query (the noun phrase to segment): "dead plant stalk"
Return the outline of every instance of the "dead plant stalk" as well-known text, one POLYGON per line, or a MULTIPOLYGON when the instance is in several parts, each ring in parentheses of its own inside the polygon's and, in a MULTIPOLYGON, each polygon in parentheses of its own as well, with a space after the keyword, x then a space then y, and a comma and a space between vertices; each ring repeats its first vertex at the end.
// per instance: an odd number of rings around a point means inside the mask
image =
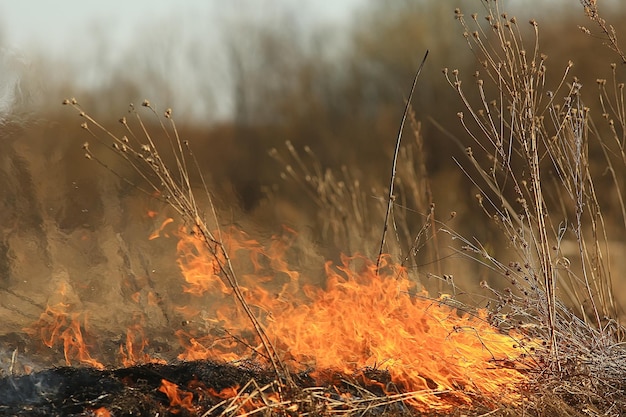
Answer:
MULTIPOLYGON (((270 362, 279 380, 286 382, 290 386, 294 386, 290 374, 263 328, 261 324, 251 310, 242 292, 229 255, 225 247, 217 213, 210 191, 188 142, 180 139, 170 108, 164 112, 165 119, 169 121, 169 130, 147 99, 141 105, 150 110, 158 120, 162 131, 169 142, 176 169, 173 173, 163 159, 150 133, 136 109, 131 105, 129 112, 134 116, 141 130, 138 136, 125 117, 120 120, 130 138, 126 136, 119 137, 99 123, 82 109, 75 98, 63 101, 78 111, 80 116, 87 120, 81 126, 95 139, 108 148, 112 148, 119 155, 150 185, 152 191, 157 192, 168 205, 174 209, 199 237, 217 263, 222 276, 253 326, 262 344, 266 356, 270 362), (212 233, 202 216, 191 186, 188 158, 199 175, 211 210, 212 221, 217 233, 212 233), (108 143, 97 132, 104 133, 112 143, 108 143), (91 126, 96 126, 96 131, 92 130, 91 126)), ((89 149, 89 144, 85 143, 83 147, 86 152, 85 156, 107 166, 89 149)))
POLYGON ((376 272, 379 273, 380 265, 382 259, 388 226, 395 198, 394 193, 394 188, 397 166, 398 155, 400 150, 401 140, 405 122, 409 113, 411 102, 417 83, 420 74, 430 51, 427 50, 416 73, 408 96, 399 128, 392 160, 391 172, 388 192, 387 207, 383 225, 383 229, 376 266, 376 272))

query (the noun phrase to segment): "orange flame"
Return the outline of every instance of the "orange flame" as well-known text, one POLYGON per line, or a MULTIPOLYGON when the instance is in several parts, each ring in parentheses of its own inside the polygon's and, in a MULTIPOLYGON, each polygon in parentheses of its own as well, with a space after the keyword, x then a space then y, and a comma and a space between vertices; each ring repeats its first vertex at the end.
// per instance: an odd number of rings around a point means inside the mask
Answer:
MULTIPOLYGON (((532 357, 523 349, 519 334, 503 334, 488 323, 486 310, 473 315, 459 312, 446 304, 446 298, 433 299, 410 279, 406 270, 385 257, 379 274, 374 263, 362 256, 342 257, 340 265, 326 262, 323 288, 311 278, 291 268, 286 258, 297 234, 288 228, 283 235, 273 237, 266 247, 235 228, 222 232, 225 247, 238 273, 237 279, 243 296, 260 322, 282 360, 295 372, 313 369, 309 374, 320 384, 332 383, 337 374, 347 375, 378 386, 387 394, 406 393, 409 402, 420 412, 449 411, 456 406, 472 406, 478 398, 481 403, 495 406, 500 402, 515 405, 521 402, 520 387, 528 380, 525 373, 532 365, 532 357), (382 371, 391 378, 391 383, 378 382, 371 370, 382 371)), ((191 302, 177 309, 190 327, 175 332, 185 350, 178 358, 185 360, 214 359, 226 361, 238 360, 253 353, 264 353, 248 318, 234 300, 232 290, 221 278, 221 266, 227 260, 222 252, 215 257, 197 234, 181 233, 178 245, 178 263, 185 281, 183 288, 191 302)), ((82 333, 87 326, 86 315, 69 312, 70 304, 60 303, 47 309, 27 332, 40 336, 45 346, 52 347, 62 340, 67 365, 76 360, 100 369, 104 366, 90 356, 82 333)), ((125 344, 119 347, 124 366, 157 361, 145 352, 148 344, 139 318, 127 331, 125 344)), ((192 393, 181 391, 176 384, 163 379, 159 391, 167 395, 171 406, 195 412, 192 393)), ((238 397, 240 388, 234 387, 218 392, 207 390, 205 394, 219 398, 238 397)), ((158 296, 148 293, 149 304, 159 302, 158 296)), ((349 393, 337 392, 348 399, 349 393)))
POLYGON ((223 399, 227 399, 232 398, 238 395, 239 387, 240 386, 235 386, 233 387, 228 387, 224 388, 219 391, 216 391, 216 390, 212 388, 208 388, 207 391, 210 395, 216 398, 223 399))
MULTIPOLYGON (((151 234, 148 239, 153 240, 159 237, 160 237, 167 225, 174 222, 173 218, 168 218, 163 221, 163 222, 160 227, 151 234)), ((166 238, 169 235, 165 234, 166 238)))
POLYGON ((100 369, 104 369, 104 365, 91 357, 84 339, 82 329, 87 328, 87 321, 86 316, 82 316, 82 327, 81 324, 81 313, 76 313, 68 314, 66 310, 70 307, 68 304, 60 303, 52 307, 48 306, 45 312, 41 314, 40 318, 31 328, 23 329, 28 333, 32 335, 39 334, 43 342, 46 346, 51 348, 61 341, 63 342, 65 362, 70 367, 72 360, 77 360, 81 363, 100 369))
MULTIPOLYGON (((170 407, 180 407, 185 409, 192 413, 195 413, 195 409, 193 406, 193 394, 189 392, 184 393, 179 389, 177 385, 165 379, 161 379, 161 385, 158 390, 159 391, 167 395, 170 402, 170 407)), ((176 413, 176 410, 172 410, 172 413, 176 413)))
MULTIPOLYGON (((403 268, 390 262, 387 256, 380 275, 376 273, 376 265, 363 257, 343 257, 341 265, 325 264, 326 280, 325 289, 300 283, 302 277, 295 271, 290 270, 284 257, 289 245, 289 236, 274 238, 267 249, 238 231, 230 232, 226 244, 229 255, 241 262, 241 254, 245 252, 242 264, 248 264, 252 272, 240 274, 240 284, 245 297, 265 326, 266 333, 293 371, 315 369, 311 375, 323 384, 327 375, 338 372, 356 376, 371 368, 386 370, 392 378, 394 390, 413 393, 409 402, 422 412, 445 411, 459 405, 471 406, 476 399, 515 404, 522 400, 518 389, 527 379, 524 372, 528 367, 527 351, 520 348, 519 335, 505 335, 487 323, 485 310, 476 315, 462 314, 445 304, 445 298, 433 299, 411 282, 403 268), (270 279, 278 282, 279 288, 268 289, 270 279)), ((179 331, 178 336, 186 350, 181 359, 210 359, 235 360, 257 344, 247 319, 235 305, 224 300, 215 309, 208 308, 202 313, 213 315, 213 320, 235 336, 200 335, 179 331)), ((202 241, 192 236, 182 236, 178 246, 181 271, 187 283, 185 290, 197 295, 217 290, 224 295, 230 294, 230 289, 221 281, 215 259, 210 256, 202 241)))
POLYGON ((148 347, 149 343, 144 333, 142 325, 138 322, 135 323, 127 328, 126 339, 125 344, 121 345, 119 349, 122 364, 127 367, 139 364, 154 363, 166 363, 166 361, 151 356, 144 351, 148 347))
MULTIPOLYGON (((283 310, 267 327, 268 333, 287 349, 293 360, 293 367, 312 366, 317 370, 334 370, 354 375, 367 368, 382 368, 389 372, 395 385, 404 392, 416 392, 410 402, 423 412, 435 409, 445 410, 454 405, 471 405, 473 395, 512 402, 520 399, 516 389, 527 379, 519 370, 503 367, 498 364, 513 362, 523 354, 512 337, 500 333, 486 322, 486 312, 478 317, 461 314, 438 300, 431 300, 425 292, 415 292, 402 269, 395 265, 388 265, 387 274, 378 277, 375 264, 362 258, 344 258, 342 267, 334 267, 328 262, 326 266, 327 282, 325 290, 310 288, 306 289, 312 302, 283 310), (437 393, 447 393, 445 400, 437 393)), ((323 377, 318 371, 311 376, 323 377)))
POLYGON ((100 407, 100 408, 93 410, 93 417, 110 417, 112 416, 108 409, 107 409, 104 407, 100 407))

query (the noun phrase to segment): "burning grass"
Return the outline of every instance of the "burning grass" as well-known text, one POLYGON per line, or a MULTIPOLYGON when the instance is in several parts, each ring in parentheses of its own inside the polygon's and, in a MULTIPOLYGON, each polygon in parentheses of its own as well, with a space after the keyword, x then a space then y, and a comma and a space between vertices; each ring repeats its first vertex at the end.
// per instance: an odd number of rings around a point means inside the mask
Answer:
MULTIPOLYGON (((119 138, 104 128, 79 108, 80 114, 89 121, 82 126, 100 140, 90 125, 103 130, 114 142, 114 148, 136 168, 150 184, 167 184, 164 188, 155 188, 159 195, 176 208, 190 226, 179 231, 179 265, 185 280, 184 291, 194 296, 223 295, 202 309, 212 326, 228 333, 220 337, 178 332, 187 349, 179 359, 239 360, 252 354, 258 362, 273 369, 287 392, 297 390, 292 374, 305 371, 319 386, 339 386, 335 378, 362 378, 370 384, 374 381, 387 402, 392 397, 422 412, 448 412, 457 407, 493 407, 522 404, 521 388, 528 382, 527 372, 536 367, 541 344, 522 332, 510 330, 503 333, 488 322, 488 312, 458 305, 467 311, 462 312, 448 305, 452 301, 448 295, 433 299, 417 284, 409 279, 406 268, 381 255, 376 263, 362 256, 344 257, 341 265, 326 264, 325 289, 308 285, 298 271, 290 268, 284 257, 290 239, 276 236, 267 249, 240 230, 218 228, 211 230, 200 214, 190 183, 187 164, 180 140, 176 139, 172 146, 177 173, 171 172, 138 114, 131 108, 143 130, 147 144, 139 142, 135 148, 126 136, 119 138), (236 275, 234 264, 240 264, 243 256, 252 271, 236 275), (371 374, 384 370, 387 381, 370 380, 367 370, 371 374), (271 293, 263 284, 269 282, 274 289, 271 293)), ((120 121, 137 141, 126 119, 120 121)), ((168 137, 178 138, 172 123, 172 135, 162 126, 168 137)), ((85 145, 88 157, 96 159, 89 146, 85 145)), ((198 320, 197 311, 186 320, 198 320)), ((167 110, 164 117, 171 121, 171 111, 167 110)), ((214 217, 212 223, 215 228, 220 222, 214 217)), ((80 108, 73 99, 66 102, 80 108)), ((146 101, 143 106, 152 109, 146 101)))
MULTIPOLYGON (((185 281, 182 286, 190 301, 178 310, 183 322, 194 324, 177 332, 183 350, 176 365, 152 363, 140 326, 130 328, 120 352, 125 368, 114 370, 60 370, 100 376, 111 384, 113 394, 129 391, 158 402, 160 412, 203 415, 276 415, 390 414, 619 415, 626 406, 626 362, 608 260, 608 231, 597 199, 588 154, 592 138, 602 144, 620 203, 624 207, 613 163, 625 163, 623 83, 610 94, 599 80, 604 116, 613 128, 615 143, 604 141, 595 130, 578 81, 569 79, 570 65, 555 83, 548 76, 546 55, 540 52, 538 23, 531 19, 527 38, 515 17, 508 17, 497 2, 486 1, 486 25, 474 14, 468 19, 458 8, 454 13, 481 68, 470 91, 457 70, 443 72, 466 108, 457 114, 473 145, 466 148, 468 159, 457 163, 476 185, 478 205, 508 240, 512 261, 497 260, 481 242, 463 237, 436 216, 432 200, 423 228, 418 231, 402 230, 405 215, 393 192, 395 181, 403 182, 399 190, 422 190, 424 181, 408 169, 396 180, 395 162, 424 166, 396 151, 385 217, 394 225, 396 241, 382 239, 380 256, 342 255, 339 262, 325 262, 322 284, 287 260, 295 232, 287 229, 263 245, 240 229, 224 225, 188 141, 180 138, 170 108, 160 115, 148 100, 142 105, 158 122, 155 134, 134 106, 120 122, 123 134, 114 133, 86 113, 75 99, 66 100, 85 120, 82 126, 104 149, 85 142, 86 157, 107 167, 104 148, 126 161, 143 182, 134 186, 175 209, 185 225, 171 233, 174 221, 168 218, 150 240, 166 232, 178 238, 178 263, 185 281), (432 243, 451 236, 455 254, 486 266, 500 282, 483 281, 480 286, 489 296, 482 309, 464 302, 452 277, 444 274, 447 290, 433 297, 423 288, 410 262, 425 240, 432 243), (202 366, 216 367, 242 377, 216 386, 217 374, 200 378, 202 366), (566 238, 576 242, 579 261, 576 265, 561 250, 566 238), (404 248, 398 236, 414 236, 404 248), (177 366, 182 375, 171 374, 177 366)), ((304 185, 321 208, 328 207, 328 228, 341 231, 352 212, 360 228, 381 224, 387 231, 388 221, 370 221, 357 181, 346 186, 317 167, 311 172, 293 148, 288 151, 305 174, 301 179, 288 164, 290 177, 304 185)), ((101 366, 85 351, 80 319, 61 305, 47 310, 33 329, 50 345, 63 341, 67 362, 101 366)), ((96 395, 80 401, 94 413, 116 412, 96 395)), ((43 374, 32 374, 0 385, 25 386, 43 374)), ((419 123, 410 118, 419 149, 419 123)), ((612 47, 618 51, 617 37, 610 37, 612 47)))
MULTIPOLYGON (((218 259, 212 256, 198 235, 180 228, 178 249, 183 291, 200 300, 203 310, 180 309, 184 322, 197 324, 177 332, 184 351, 178 356, 179 360, 212 363, 240 363, 243 358, 255 357, 256 382, 272 377, 273 383, 255 393, 250 386, 223 386, 223 402, 232 402, 227 408, 253 413, 292 407, 294 411, 307 407, 357 411, 391 409, 450 412, 456 408, 483 409, 520 405, 524 399, 521 392, 528 384, 530 371, 537 366, 541 344, 516 331, 502 332, 490 324, 487 310, 460 311, 451 305, 453 301, 447 294, 434 300, 416 283, 410 281, 406 269, 384 256, 379 265, 362 256, 344 257, 341 265, 325 264, 326 281, 323 288, 305 283, 310 280, 288 266, 285 256, 295 232, 288 230, 264 246, 237 229, 224 230, 225 247, 235 265, 249 264, 251 270, 238 281, 245 301, 256 314, 284 367, 289 373, 290 385, 276 376, 251 323, 234 301, 232 289, 224 284, 219 274, 218 259)), ((64 303, 59 304, 64 308, 49 308, 28 332, 40 334, 48 347, 62 343, 67 365, 81 364, 102 369, 103 365, 91 356, 87 340, 82 337, 87 323, 64 303)), ((169 398, 173 410, 183 409, 200 413, 218 406, 189 390, 190 376, 182 370, 176 385, 165 377, 157 390, 169 398)), ((125 343, 120 346, 120 361, 125 366, 163 363, 162 359, 151 357, 141 327, 138 323, 128 329, 125 343)), ((119 403, 97 400, 104 392, 89 390, 72 395, 87 407, 120 407, 119 403)), ((52 407, 61 400, 54 392, 43 394, 42 404, 52 407)), ((104 379, 118 376, 105 370, 100 376, 104 379)), ((151 387, 142 394, 150 398, 156 395, 151 387)))

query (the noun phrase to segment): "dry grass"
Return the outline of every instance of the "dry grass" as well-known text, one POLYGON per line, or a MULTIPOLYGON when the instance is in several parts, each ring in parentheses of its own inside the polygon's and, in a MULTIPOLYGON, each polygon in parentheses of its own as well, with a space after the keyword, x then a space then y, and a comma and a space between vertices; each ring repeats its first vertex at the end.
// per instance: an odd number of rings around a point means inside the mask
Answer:
MULTIPOLYGON (((493 290, 496 316, 505 313, 501 322, 516 326, 516 321, 547 343, 549 350, 537 375, 538 392, 549 392, 577 407, 588 404, 602 414, 617 415, 624 406, 624 360, 618 309, 614 298, 612 276, 609 263, 609 232, 598 200, 589 157, 590 140, 594 131, 591 109, 585 105, 578 80, 570 76, 571 62, 557 79, 550 78, 546 63, 547 57, 540 49, 539 23, 529 20, 530 36, 523 36, 525 30, 495 2, 487 2, 486 25, 481 24, 476 13, 467 18, 458 8, 455 14, 464 31, 464 36, 482 68, 474 74, 474 92, 469 94, 458 71, 443 70, 451 87, 456 90, 466 109, 457 115, 474 144, 466 149, 470 165, 458 162, 480 191, 477 198, 486 215, 492 218, 516 253, 516 259, 506 263, 496 260, 479 244, 467 241, 465 249, 500 274, 509 287, 502 291, 493 290), (576 265, 561 250, 565 240, 576 242, 578 255, 576 265)), ((618 182, 613 176, 615 189, 623 206, 618 182)), ((607 151, 607 166, 613 166, 607 151)), ((608 149, 599 137, 603 149, 608 149)))

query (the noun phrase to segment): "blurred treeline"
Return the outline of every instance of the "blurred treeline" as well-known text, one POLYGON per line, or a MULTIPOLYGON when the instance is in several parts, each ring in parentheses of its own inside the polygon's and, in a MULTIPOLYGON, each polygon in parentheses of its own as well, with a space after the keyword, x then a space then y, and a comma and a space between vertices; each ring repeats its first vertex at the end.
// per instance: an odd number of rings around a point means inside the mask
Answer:
MULTIPOLYGON (((290 13, 267 21, 243 12, 224 27, 221 36, 230 89, 227 99, 211 91, 213 71, 212 57, 203 56, 202 39, 192 45, 176 45, 175 25, 165 35, 147 31, 130 40, 129 55, 91 85, 85 85, 89 74, 64 74, 64 62, 33 61, 30 74, 22 83, 33 83, 45 93, 43 98, 23 96, 22 108, 14 111, 15 115, 34 110, 34 114, 24 115, 29 124, 14 122, 14 130, 5 129, 4 146, 30 146, 19 151, 26 160, 29 152, 44 152, 50 164, 61 164, 65 173, 55 184, 62 220, 76 226, 92 223, 104 210, 81 211, 81 198, 92 198, 111 189, 100 185, 84 187, 92 197, 69 193, 75 184, 100 184, 107 170, 82 159, 81 145, 87 138, 75 113, 60 107, 61 99, 73 95, 103 123, 114 127, 130 101, 138 105, 146 97, 161 109, 172 106, 183 137, 189 140, 207 178, 214 184, 222 205, 235 219, 244 217, 267 225, 290 224, 310 230, 316 240, 325 241, 329 218, 334 201, 316 202, 325 191, 310 189, 301 166, 285 142, 291 143, 305 166, 323 173, 331 169, 335 183, 358 185, 362 205, 372 205, 379 213, 383 206, 398 126, 412 77, 426 49, 431 52, 412 103, 422 141, 416 141, 408 125, 402 145, 414 149, 403 161, 414 161, 422 189, 398 190, 413 195, 399 198, 407 207, 407 226, 418 231, 432 202, 440 218, 447 218, 450 211, 458 212, 455 227, 464 234, 490 240, 475 204, 475 189, 452 159, 463 161, 463 147, 471 144, 457 119, 462 103, 442 75, 442 68, 458 68, 469 85, 477 66, 453 14, 457 6, 468 16, 475 11, 482 17, 485 8, 477 1, 365 1, 345 27, 330 26, 303 31, 290 13), (230 115, 216 119, 210 113, 220 99, 231 102, 230 115), (175 68, 197 72, 190 87, 175 68), (302 175, 301 184, 288 173, 289 166, 302 175)), ((524 22, 533 17, 539 22, 541 50, 548 55, 549 79, 557 85, 569 60, 575 63, 570 75, 581 79, 585 103, 599 112, 595 79, 610 77, 610 63, 620 60, 604 43, 603 35, 585 36, 579 25, 598 31, 585 17, 579 2, 506 2, 507 11, 524 22)), ((626 7, 612 3, 605 16, 620 34, 626 20, 626 7)), ((597 184, 607 218, 619 211, 614 195, 597 184)), ((361 228, 381 232, 377 215, 370 219, 360 216, 361 228)), ((377 249, 374 241, 360 250, 371 254, 377 249)), ((602 173, 602 158, 595 160, 597 172, 602 173)), ((28 175, 27 170, 14 170, 13 175, 28 175)), ((602 119, 597 117, 598 128, 605 129, 602 119)))

